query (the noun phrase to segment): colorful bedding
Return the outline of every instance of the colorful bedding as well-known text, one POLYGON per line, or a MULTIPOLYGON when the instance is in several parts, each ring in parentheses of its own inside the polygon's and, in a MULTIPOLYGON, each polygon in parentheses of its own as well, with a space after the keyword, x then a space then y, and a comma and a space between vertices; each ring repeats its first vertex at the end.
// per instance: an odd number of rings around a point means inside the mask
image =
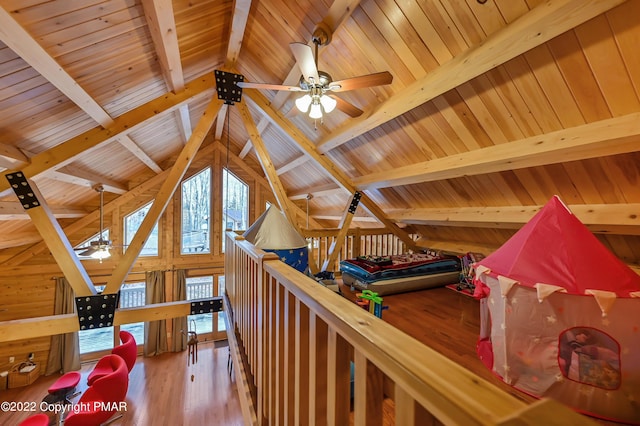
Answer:
POLYGON ((411 291, 454 283, 458 281, 461 268, 459 258, 451 256, 447 256, 431 253, 413 253, 411 254, 382 257, 366 256, 340 261, 340 267, 344 283, 362 289, 369 289, 380 294, 390 294, 407 291, 411 291))

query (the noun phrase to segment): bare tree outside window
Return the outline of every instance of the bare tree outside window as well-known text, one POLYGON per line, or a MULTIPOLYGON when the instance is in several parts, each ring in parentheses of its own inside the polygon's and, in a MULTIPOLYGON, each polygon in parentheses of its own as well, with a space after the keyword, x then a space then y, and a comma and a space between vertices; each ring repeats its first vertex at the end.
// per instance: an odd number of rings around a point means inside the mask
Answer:
POLYGON ((211 169, 207 168, 186 180, 182 184, 182 217, 181 254, 194 253, 210 253, 210 245, 209 227, 211 207, 211 169))
MULTIPOLYGON (((249 189, 248 185, 238 178, 232 173, 225 168, 223 171, 223 189, 222 193, 223 201, 223 234, 226 229, 239 230, 246 230, 249 225, 249 189)), ((224 250, 224 237, 223 240, 223 252, 224 250)))

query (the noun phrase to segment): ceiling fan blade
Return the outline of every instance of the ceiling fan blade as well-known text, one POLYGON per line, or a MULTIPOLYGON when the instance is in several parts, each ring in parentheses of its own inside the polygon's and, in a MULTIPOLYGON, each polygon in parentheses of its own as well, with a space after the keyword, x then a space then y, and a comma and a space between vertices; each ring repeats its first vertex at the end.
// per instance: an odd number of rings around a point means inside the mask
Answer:
POLYGON ((290 43, 290 47, 302 74, 304 78, 307 82, 312 82, 315 84, 319 84, 320 80, 312 49, 310 45, 298 42, 290 43))
POLYGON ((87 247, 89 248, 84 247, 86 248, 79 248, 81 249, 85 249, 85 251, 78 253, 78 256, 89 256, 94 253, 97 249, 94 247, 87 247))
POLYGON ((268 90, 276 90, 297 91, 304 91, 298 86, 290 86, 274 84, 264 83, 239 82, 238 82, 237 85, 242 88, 263 89, 268 90))
POLYGON ((336 108, 350 116, 354 118, 359 116, 363 114, 363 111, 358 108, 352 104, 340 98, 340 97, 328 94, 324 94, 330 97, 337 101, 336 108))
POLYGON ((363 88, 389 84, 393 81, 393 76, 389 72, 385 71, 383 72, 375 73, 332 82, 329 86, 328 90, 335 92, 346 91, 363 88))

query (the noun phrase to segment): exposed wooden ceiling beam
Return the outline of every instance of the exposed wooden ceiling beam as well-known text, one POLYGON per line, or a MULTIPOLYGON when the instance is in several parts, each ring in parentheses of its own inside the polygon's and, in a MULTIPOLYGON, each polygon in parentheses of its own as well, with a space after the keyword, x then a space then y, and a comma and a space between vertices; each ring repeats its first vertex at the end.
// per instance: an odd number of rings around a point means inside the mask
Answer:
POLYGON ((163 182, 150 208, 135 234, 127 249, 115 268, 105 287, 104 292, 108 294, 117 293, 138 256, 151 232, 161 216, 192 161, 213 124, 216 116, 221 108, 223 101, 214 96, 204 112, 191 137, 178 156, 169 172, 167 177, 163 182))
POLYGON ((147 166, 156 173, 162 173, 162 168, 139 147, 128 135, 124 134, 117 138, 117 141, 136 157, 147 166))
POLYGON ((184 89, 184 79, 180 57, 176 26, 174 18, 172 0, 141 0, 146 20, 155 48, 163 75, 170 91, 178 92, 184 89))
POLYGON ((247 21, 251 5, 251 0, 234 0, 233 14, 227 48, 226 61, 225 67, 230 69, 235 67, 241 48, 246 28, 247 21))
MULTIPOLYGON (((461 226, 518 229, 530 220, 544 206, 502 206, 500 207, 463 207, 442 209, 428 208, 397 210, 392 210, 388 212, 390 218, 399 222, 417 225, 461 226)), ((621 233, 635 235, 640 235, 640 204, 572 204, 568 206, 575 216, 594 233, 621 233)))
MULTIPOLYGON (((318 211, 314 210, 310 212, 310 216, 317 220, 335 221, 336 222, 340 221, 342 212, 332 211, 318 211)), ((381 223, 374 217, 354 215, 352 219, 353 223, 354 222, 381 223)))
POLYGON ((217 117, 214 132, 214 140, 221 140, 225 125, 227 116, 228 110, 229 105, 224 104, 220 110, 217 117))
POLYGON ((462 254, 469 252, 481 253, 486 255, 495 251, 500 246, 496 246, 487 244, 478 244, 477 242, 461 241, 445 241, 421 238, 416 241, 417 246, 422 248, 429 249, 440 250, 451 253, 462 254))
MULTIPOLYGON (((9 220, 28 220, 29 216, 25 211, 21 204, 22 203, 11 201, 0 201, 0 221, 9 220)), ((86 209, 78 208, 73 208, 58 206, 50 206, 50 209, 53 215, 56 219, 65 218, 77 218, 84 217, 87 213, 86 209)))
POLYGON ((276 171, 278 175, 281 175, 289 171, 294 169, 303 164, 309 161, 309 157, 303 154, 295 159, 287 162, 286 164, 280 167, 276 171))
POLYGON ((118 194, 125 194, 128 190, 126 185, 88 171, 69 166, 61 169, 48 171, 46 175, 49 178, 59 181, 81 186, 92 188, 98 185, 102 185, 105 191, 118 194))
POLYGON ((13 146, 4 143, 0 143, 0 167, 4 167, 8 169, 20 169, 29 162, 29 157, 19 149, 13 146))
POLYGON ((359 189, 370 189, 399 186, 503 171, 613 155, 640 151, 637 138, 640 134, 640 112, 561 130, 463 153, 427 161, 355 178, 354 183, 359 189))
MULTIPOLYGON (((185 84, 180 54, 172 0, 142 0, 142 4, 148 26, 155 48, 163 75, 169 91, 179 92, 184 89, 185 84)), ((190 138, 192 130, 188 105, 183 105, 175 112, 180 128, 180 132, 186 142, 190 138)))
POLYGON ((113 120, 109 115, 45 50, 16 22, 4 8, 0 7, 0 39, 25 61, 98 123, 105 128, 113 125, 113 120))
MULTIPOLYGON (((32 157, 29 165, 21 169, 28 176, 34 178, 45 171, 63 166, 71 162, 78 156, 104 143, 112 140, 143 125, 148 120, 172 111, 181 105, 201 96, 215 92, 215 79, 212 73, 207 73, 186 85, 184 90, 177 94, 170 92, 151 101, 116 118, 112 126, 107 128, 97 127, 81 134, 32 157)), ((6 179, 0 179, 0 197, 11 193, 6 179)))
POLYGON ((349 121, 318 142, 317 147, 320 152, 325 153, 397 117, 498 66, 607 11, 626 1, 624 0, 548 0, 509 25, 489 36, 484 42, 469 49, 404 88, 369 112, 349 121))
POLYGON ((346 190, 341 187, 337 187, 333 184, 329 184, 324 186, 314 186, 310 191, 288 195, 290 200, 304 200, 310 195, 314 198, 319 197, 323 197, 335 195, 346 195, 346 190))

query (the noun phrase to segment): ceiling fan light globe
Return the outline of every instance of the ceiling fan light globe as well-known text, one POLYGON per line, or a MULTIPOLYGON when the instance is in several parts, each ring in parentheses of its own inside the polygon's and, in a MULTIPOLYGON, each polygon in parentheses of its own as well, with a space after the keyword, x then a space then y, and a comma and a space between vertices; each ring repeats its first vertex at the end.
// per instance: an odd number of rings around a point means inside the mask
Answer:
POLYGON ((332 112, 335 108, 337 104, 336 100, 326 95, 324 95, 320 97, 320 102, 326 113, 328 113, 332 112))
POLYGON ((312 97, 308 94, 306 94, 301 97, 295 100, 295 104, 299 111, 306 113, 309 109, 310 106, 312 102, 312 97))
POLYGON ((110 257, 110 253, 108 248, 104 247, 106 248, 101 248, 93 252, 90 256, 91 258, 100 260, 105 259, 110 257))
POLYGON ((322 118, 322 109, 320 103, 313 103, 310 108, 309 115, 310 118, 314 119, 318 119, 322 118))

